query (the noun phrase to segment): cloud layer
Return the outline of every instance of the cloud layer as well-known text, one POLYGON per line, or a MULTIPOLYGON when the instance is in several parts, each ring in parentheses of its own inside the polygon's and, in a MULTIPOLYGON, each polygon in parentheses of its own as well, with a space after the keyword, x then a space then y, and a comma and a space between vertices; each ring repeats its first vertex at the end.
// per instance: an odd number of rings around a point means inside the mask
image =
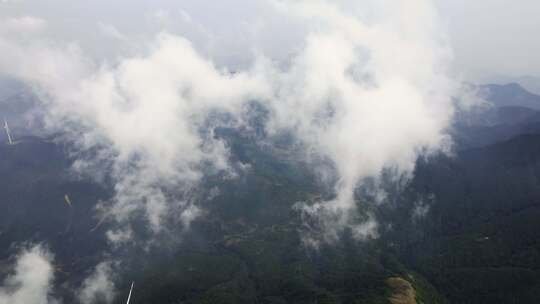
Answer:
MULTIPOLYGON (((229 154, 225 144, 214 137, 213 128, 218 122, 208 126, 209 115, 216 112, 229 113, 237 124, 241 124, 243 110, 248 102, 257 101, 270 111, 271 119, 266 127, 271 135, 284 130, 293 133, 312 159, 328 159, 333 166, 335 198, 310 204, 296 204, 303 216, 315 223, 317 234, 308 238, 335 240, 343 229, 350 227, 359 239, 376 235, 377 221, 372 215, 356 218, 357 201, 353 193, 365 178, 379 176, 384 169, 391 168, 400 174, 411 173, 418 154, 446 148, 448 139, 445 133, 453 114, 452 96, 455 92, 455 83, 448 75, 451 52, 431 1, 416 0, 404 2, 384 1, 268 1, 266 5, 287 22, 300 25, 296 32, 303 33, 293 53, 285 59, 277 59, 261 47, 252 63, 241 69, 215 64, 214 56, 204 52, 196 41, 203 39, 206 34, 190 39, 163 31, 129 54, 120 55, 114 60, 97 61, 72 42, 54 40, 46 33, 46 23, 30 17, 3 20, 9 26, 0 36, 0 71, 32 85, 46 108, 45 122, 49 130, 62 133, 80 157, 74 168, 87 172, 106 170, 114 180, 116 194, 112 201, 100 204, 100 210, 119 225, 117 230, 108 232, 112 242, 125 241, 134 235, 130 225, 142 213, 150 230, 158 234, 166 228, 164 222, 174 222, 176 227, 186 227, 201 212, 187 194, 207 171, 229 170, 229 154)), ((114 28, 98 22, 95 27, 118 40, 125 41, 130 38, 114 28)), ((184 12, 184 22, 194 24, 193 18, 184 12)), ((160 14, 160 22, 166 22, 166 14, 160 14)))

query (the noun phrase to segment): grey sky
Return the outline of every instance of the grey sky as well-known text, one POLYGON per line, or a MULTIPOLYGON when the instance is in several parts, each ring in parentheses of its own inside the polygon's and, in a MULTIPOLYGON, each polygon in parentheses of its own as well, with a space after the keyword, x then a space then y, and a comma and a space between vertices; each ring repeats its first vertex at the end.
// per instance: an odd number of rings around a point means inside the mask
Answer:
MULTIPOLYGON (((46 19, 50 31, 60 36, 77 42, 94 54, 105 55, 127 46, 120 41, 123 35, 127 35, 133 47, 146 40, 157 31, 165 29, 185 36, 193 42, 200 51, 212 56, 219 64, 239 65, 252 56, 255 49, 270 53, 279 59, 285 58, 298 47, 301 26, 284 19, 265 0, 186 0, 180 1, 158 0, 79 1, 67 0, 4 0, 0 5, 0 18, 29 15, 46 19), (108 43, 103 43, 102 35, 110 35, 108 43)), ((471 81, 483 81, 505 77, 540 76, 540 0, 477 0, 434 0, 447 27, 455 53, 455 71, 471 81)))
POLYGON ((512 77, 531 76, 540 77, 540 1, 534 0, 479 0, 475 1, 465 0, 437 0, 440 12, 448 26, 456 57, 457 68, 472 78, 497 78, 501 76, 512 77))

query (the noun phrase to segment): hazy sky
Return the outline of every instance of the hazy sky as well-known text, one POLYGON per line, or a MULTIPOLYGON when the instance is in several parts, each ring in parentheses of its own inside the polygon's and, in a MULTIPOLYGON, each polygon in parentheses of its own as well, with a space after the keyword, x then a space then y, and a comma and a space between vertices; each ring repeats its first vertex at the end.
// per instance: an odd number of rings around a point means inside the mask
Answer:
MULTIPOLYGON (((45 19, 50 30, 60 36, 76 41, 98 55, 108 54, 119 47, 132 48, 137 46, 138 41, 144 41, 145 37, 163 29, 183 35, 194 42, 199 50, 212 56, 219 63, 233 65, 241 64, 257 50, 272 54, 279 59, 285 58, 298 47, 301 26, 285 19, 264 0, 228 0, 224 1, 202 0, 185 0, 179 1, 157 0, 78 1, 68 0, 5 0, 0 2, 0 17, 17 17, 28 15, 45 19), (109 35, 110 43, 103 43, 101 35, 109 35), (131 46, 120 41, 128 36, 131 46)), ((441 24, 447 28, 455 53, 455 71, 472 80, 482 80, 502 76, 531 76, 540 77, 540 17, 540 0, 512 0, 435 0, 441 16, 441 24)))
POLYGON ((456 63, 459 69, 472 77, 527 76, 540 77, 540 1, 534 0, 521 0, 517 1, 505 0, 437 0, 440 12, 448 26, 456 57, 456 63))

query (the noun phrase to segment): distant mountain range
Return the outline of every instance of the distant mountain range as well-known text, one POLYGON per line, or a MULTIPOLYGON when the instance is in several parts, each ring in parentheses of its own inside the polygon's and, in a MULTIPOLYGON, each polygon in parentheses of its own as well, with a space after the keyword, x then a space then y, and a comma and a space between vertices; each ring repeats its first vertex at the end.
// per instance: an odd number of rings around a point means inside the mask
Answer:
POLYGON ((504 84, 517 83, 528 91, 534 94, 540 95, 540 77, 528 76, 509 77, 507 76, 500 76, 496 77, 491 77, 489 81, 485 81, 485 83, 504 84))
POLYGON ((509 83, 511 84, 500 85, 492 84, 479 86, 480 90, 483 90, 486 94, 486 98, 496 106, 498 107, 509 106, 518 106, 525 107, 533 109, 538 110, 540 109, 540 96, 532 93, 524 89, 523 87, 516 83, 509 83))
POLYGON ((478 87, 480 93, 488 103, 488 105, 466 112, 462 112, 458 113, 452 131, 453 137, 458 149, 464 149, 483 146, 506 140, 520 134, 528 134, 540 132, 540 96, 530 93, 517 84, 497 85, 491 84, 478 87))

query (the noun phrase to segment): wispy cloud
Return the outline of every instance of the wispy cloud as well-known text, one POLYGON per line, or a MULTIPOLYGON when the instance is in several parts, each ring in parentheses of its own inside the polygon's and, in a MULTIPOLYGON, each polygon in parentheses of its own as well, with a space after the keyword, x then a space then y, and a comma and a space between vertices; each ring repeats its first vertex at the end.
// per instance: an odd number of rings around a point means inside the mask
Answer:
POLYGON ((22 16, 20 17, 10 17, 0 21, 0 33, 6 34, 7 33, 16 34, 35 33, 44 30, 48 22, 40 18, 32 16, 22 16))
POLYGON ((115 294, 115 285, 112 279, 114 278, 112 266, 111 262, 102 262, 96 266, 94 272, 90 276, 85 279, 81 288, 78 292, 78 298, 82 304, 105 303, 110 303, 114 300, 115 294))
POLYGON ((0 304, 54 304, 59 302, 51 297, 54 277, 54 272, 51 254, 41 246, 38 245, 33 247, 22 250, 17 257, 13 273, 6 278, 0 288, 0 304))

